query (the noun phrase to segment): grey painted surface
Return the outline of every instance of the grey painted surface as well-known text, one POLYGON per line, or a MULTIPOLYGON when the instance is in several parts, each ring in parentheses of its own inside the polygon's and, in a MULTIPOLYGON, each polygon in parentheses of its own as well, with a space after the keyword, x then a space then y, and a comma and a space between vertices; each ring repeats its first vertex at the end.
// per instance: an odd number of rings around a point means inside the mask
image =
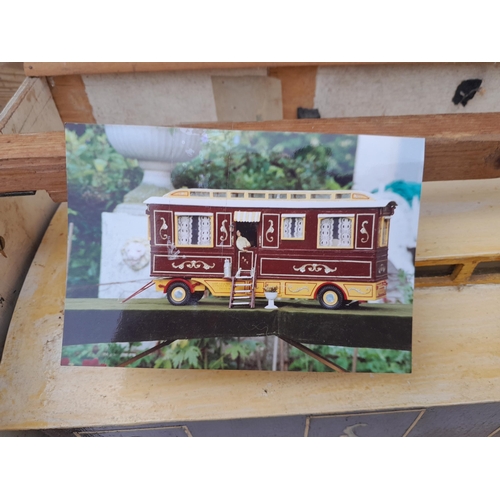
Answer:
POLYGON ((308 435, 310 437, 402 437, 420 414, 420 410, 414 410, 412 411, 402 411, 358 414, 354 415, 316 416, 311 417, 308 435))
POLYGON ((189 432, 185 426, 174 426, 167 424, 163 426, 157 425, 146 428, 137 427, 135 428, 125 428, 101 430, 81 431, 76 432, 77 435, 83 437, 189 437, 189 432))
POLYGON ((481 437, 488 436, 500 427, 500 402, 491 403, 437 407, 427 409, 425 413, 408 436, 412 437, 464 437, 468 436, 473 437, 481 437))
POLYGON ((180 422, 160 424, 142 425, 134 427, 101 427, 89 429, 67 429, 45 431, 52 436, 98 436, 109 437, 132 436, 157 437, 300 437, 400 437, 406 434, 412 437, 445 437, 449 436, 464 437, 468 436, 483 437, 493 435, 500 438, 500 402, 492 403, 438 407, 424 409, 398 410, 353 414, 331 415, 293 416, 190 422, 180 422))
MULTIPOLYGON (((106 427, 75 431, 82 436, 101 436, 105 437, 122 436, 167 437, 184 437, 190 435, 194 437, 299 437, 304 436, 307 416, 292 416, 286 417, 255 418, 177 423, 171 423, 163 425, 148 425, 131 428, 120 427, 114 429, 106 427)), ((52 435, 68 435, 68 431, 54 431, 52 435)))

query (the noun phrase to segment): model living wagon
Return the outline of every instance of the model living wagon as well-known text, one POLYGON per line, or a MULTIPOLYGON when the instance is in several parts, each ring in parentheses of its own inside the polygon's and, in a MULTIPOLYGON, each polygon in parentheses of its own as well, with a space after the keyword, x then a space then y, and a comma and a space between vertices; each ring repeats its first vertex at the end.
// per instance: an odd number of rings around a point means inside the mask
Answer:
POLYGON ((157 290, 165 292, 172 305, 194 304, 201 299, 207 289, 215 296, 229 298, 229 307, 240 305, 255 307, 255 297, 264 297, 264 289, 275 288, 281 298, 317 299, 324 308, 337 309, 352 302, 374 300, 386 297, 389 222, 396 206, 395 202, 381 203, 367 193, 358 191, 283 191, 193 189, 178 189, 160 197, 146 199, 151 249, 151 275, 157 290))

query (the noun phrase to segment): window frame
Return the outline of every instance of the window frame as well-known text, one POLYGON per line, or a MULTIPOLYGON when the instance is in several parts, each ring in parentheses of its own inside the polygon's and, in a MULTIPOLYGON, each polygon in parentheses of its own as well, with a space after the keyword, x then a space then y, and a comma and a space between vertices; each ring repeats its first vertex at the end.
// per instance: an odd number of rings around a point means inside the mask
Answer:
POLYGON ((175 226, 175 246, 179 248, 214 248, 214 214, 210 212, 174 212, 175 226), (185 216, 194 217, 210 217, 210 244, 205 245, 193 244, 183 244, 179 243, 179 217, 187 217, 185 216))
POLYGON ((306 214, 301 213, 301 214, 291 214, 285 213, 287 214, 281 214, 280 231, 281 240, 288 241, 305 241, 306 223, 306 214), (285 222, 284 222, 286 218, 301 218, 303 222, 302 237, 284 237, 284 228, 285 222))
POLYGON ((356 218, 355 214, 318 214, 317 231, 317 237, 316 248, 320 250, 327 249, 336 249, 334 250, 343 249, 354 249, 354 236, 355 218, 356 218), (332 218, 338 218, 336 219, 346 218, 351 220, 350 239, 351 243, 350 246, 326 246, 320 245, 320 237, 321 221, 325 219, 330 219, 332 218))
POLYGON ((382 216, 379 220, 378 248, 388 247, 389 236, 390 222, 390 217, 386 216, 382 216))

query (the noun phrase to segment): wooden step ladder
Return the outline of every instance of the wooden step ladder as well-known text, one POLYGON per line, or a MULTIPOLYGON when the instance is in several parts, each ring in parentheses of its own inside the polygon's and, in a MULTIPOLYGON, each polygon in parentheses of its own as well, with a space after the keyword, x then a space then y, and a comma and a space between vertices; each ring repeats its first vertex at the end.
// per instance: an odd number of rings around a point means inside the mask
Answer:
POLYGON ((248 270, 242 270, 241 267, 233 278, 232 276, 231 294, 230 292, 229 308, 232 308, 236 306, 245 306, 251 308, 255 308, 255 268, 248 270))

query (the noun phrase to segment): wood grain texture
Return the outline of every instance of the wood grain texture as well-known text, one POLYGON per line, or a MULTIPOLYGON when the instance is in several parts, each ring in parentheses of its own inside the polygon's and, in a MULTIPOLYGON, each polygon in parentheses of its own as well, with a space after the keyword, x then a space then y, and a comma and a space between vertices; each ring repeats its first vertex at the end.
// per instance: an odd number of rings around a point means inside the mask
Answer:
POLYGON ((55 202, 60 202, 67 198, 66 173, 66 158, 64 136, 64 132, 55 132, 44 134, 26 134, 0 135, 0 173, 2 180, 0 191, 5 193, 38 190, 46 190, 55 202))
MULTIPOLYGON (((240 130, 254 130, 365 134, 372 134, 426 137, 424 181, 496 178, 500 177, 500 114, 493 113, 488 115, 456 115, 364 118, 313 120, 292 120, 239 123, 210 123, 190 125, 200 128, 222 128, 240 130)), ((65 147, 63 134, 54 133, 28 138, 18 137, 7 142, 0 142, 0 171, 5 181, 0 188, 2 192, 32 189, 46 189, 55 201, 63 201, 65 197, 65 147)))
POLYGON ((0 111, 3 109, 15 93, 24 80, 25 77, 22 63, 0 63, 0 111))
MULTIPOLYGON (((57 206, 45 192, 39 192, 34 196, 0 197, 0 234, 5 240, 7 258, 0 256, 0 330, 0 352, 5 339, 9 325, 24 279, 45 231, 57 206)), ((0 154, 12 155, 14 161, 24 155, 21 144, 15 139, 28 136, 16 135, 19 131, 24 133, 57 130, 63 130, 63 125, 58 115, 45 79, 32 79, 26 78, 0 115, 0 154)), ((37 185, 39 180, 44 181, 44 173, 40 174, 35 167, 27 177, 20 174, 13 191, 28 191, 30 184, 37 185)), ((17 169, 7 171, 0 169, 0 191, 5 192, 11 191, 9 180, 12 176, 17 177, 17 169)), ((21 170, 26 174, 25 164, 23 161, 21 170)), ((53 157, 53 151, 48 154, 53 157)), ((60 179, 61 169, 58 173, 60 179)))
POLYGON ((123 73, 149 72, 172 71, 227 69, 262 68, 279 67, 295 67, 349 65, 395 64, 394 63, 354 62, 355 63, 341 62, 325 62, 321 63, 315 62, 204 62, 155 62, 151 63, 145 62, 90 62, 84 63, 62 62, 55 63, 29 62, 24 62, 24 71, 27 76, 48 76, 123 73))
POLYGON ((0 134, 23 134, 64 130, 64 126, 59 115, 51 94, 49 87, 45 78, 37 79, 26 78, 0 114, 0 134))
POLYGON ((298 67, 289 66, 281 67, 269 68, 268 73, 270 77, 278 78, 281 82, 282 90, 283 114, 284 119, 297 119, 297 108, 300 107, 309 109, 314 108, 314 100, 316 85, 317 66, 298 67))
MULTIPOLYGON (((77 367, 60 367, 65 280, 66 234, 66 213, 62 205, 48 230, 29 273, 13 318, 0 369, 0 430, 98 426, 240 418, 286 415, 317 414, 417 408, 498 401, 500 392, 500 367, 498 363, 500 311, 500 287, 493 285, 474 285, 461 288, 431 288, 416 290, 414 309, 413 373, 409 375, 392 375, 316 373, 245 372, 77 367)), ((450 216, 464 220, 466 216, 456 209, 450 216)))
POLYGON ((61 118, 64 123, 96 123, 91 105, 81 76, 77 75, 69 75, 67 76, 57 76, 49 79, 52 95, 58 111, 61 118))

